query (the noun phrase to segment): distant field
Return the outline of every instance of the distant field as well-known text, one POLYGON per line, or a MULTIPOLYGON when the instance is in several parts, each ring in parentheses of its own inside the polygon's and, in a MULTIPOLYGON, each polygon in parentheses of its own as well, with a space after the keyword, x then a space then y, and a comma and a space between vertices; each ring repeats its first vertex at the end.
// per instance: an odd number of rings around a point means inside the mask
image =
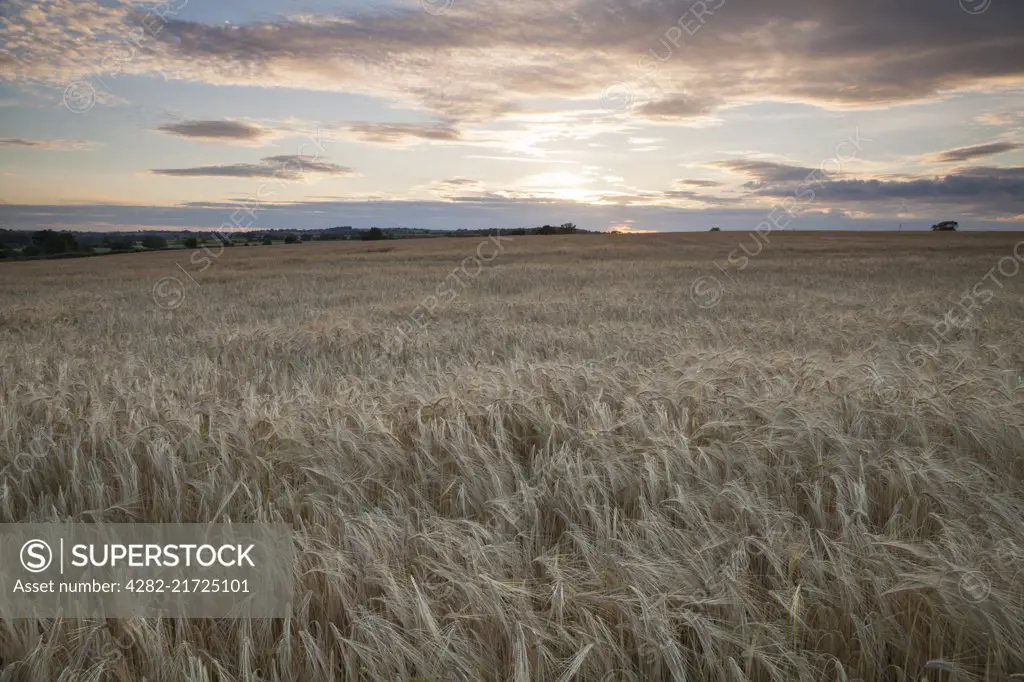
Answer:
POLYGON ((596 680, 949 680, 1005 680, 1024 675, 1024 277, 1024 234, 773 234, 762 248, 746 233, 333 242, 227 249, 218 257, 179 251, 0 265, 0 523, 61 519, 126 522, 282 520, 296 527, 296 616, 288 621, 0 621, 0 680, 596 680), (123 656, 96 643, 116 640, 130 643, 123 656))

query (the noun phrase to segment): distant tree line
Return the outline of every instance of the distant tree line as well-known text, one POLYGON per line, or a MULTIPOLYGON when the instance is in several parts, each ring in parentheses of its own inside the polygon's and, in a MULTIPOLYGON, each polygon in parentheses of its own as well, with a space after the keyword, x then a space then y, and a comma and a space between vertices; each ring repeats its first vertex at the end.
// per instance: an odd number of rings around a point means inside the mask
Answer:
POLYGON ((547 235, 593 234, 589 231, 580 229, 573 223, 564 223, 557 226, 550 225, 528 228, 499 229, 495 228, 478 230, 468 230, 462 229, 441 233, 447 236, 457 237, 468 236, 484 236, 507 235, 512 236, 547 235))
POLYGON ((224 246, 272 245, 276 243, 297 244, 313 241, 357 240, 368 241, 422 237, 462 237, 508 235, 513 236, 536 235, 569 235, 589 232, 578 228, 574 223, 564 223, 558 226, 546 225, 531 228, 459 230, 438 231, 403 227, 382 229, 376 226, 364 229, 347 226, 333 228, 317 233, 302 232, 295 230, 271 230, 264 233, 253 232, 230 235, 187 232, 135 233, 96 233, 47 230, 25 231, 0 229, 0 259, 45 258, 62 258, 153 250, 180 249, 195 250, 209 243, 218 243, 224 246))
POLYGON ((45 230, 30 232, 20 232, 4 230, 0 232, 0 258, 66 257, 80 254, 87 255, 87 251, 80 246, 74 235, 69 232, 59 232, 51 230, 45 230))

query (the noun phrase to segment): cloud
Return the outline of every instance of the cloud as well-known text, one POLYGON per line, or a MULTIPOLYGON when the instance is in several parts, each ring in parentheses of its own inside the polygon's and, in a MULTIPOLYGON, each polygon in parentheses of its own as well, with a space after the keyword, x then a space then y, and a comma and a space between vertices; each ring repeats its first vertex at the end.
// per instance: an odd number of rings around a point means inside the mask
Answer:
POLYGON ((714 164, 752 178, 741 186, 748 191, 742 198, 747 202, 768 198, 798 197, 805 210, 839 209, 852 205, 869 212, 883 210, 893 202, 908 201, 943 207, 944 211, 955 210, 968 215, 991 218, 1021 215, 1024 211, 1024 167, 964 167, 955 169, 944 176, 907 175, 869 178, 832 174, 819 169, 755 160, 727 160, 714 164))
POLYGON ((478 180, 463 178, 455 178, 443 180, 439 182, 440 185, 453 187, 462 186, 472 186, 481 184, 478 180))
POLYGON ((718 162, 714 165, 745 175, 754 179, 744 185, 748 188, 754 188, 770 184, 803 181, 814 171, 810 168, 779 163, 751 160, 728 160, 718 162))
POLYGON ((259 163, 242 163, 238 164, 169 169, 153 169, 148 172, 152 174, 175 177, 212 177, 235 178, 275 178, 283 180, 299 180, 308 175, 323 174, 321 175, 349 176, 356 175, 355 171, 348 167, 322 161, 309 161, 298 155, 278 155, 262 158, 259 163))
POLYGON ((461 177, 455 177, 431 182, 422 187, 427 193, 435 197, 452 201, 464 200, 468 196, 485 196, 491 194, 485 190, 483 183, 478 180, 461 177))
POLYGON ((369 123, 351 125, 350 130, 360 140, 373 143, 391 145, 401 145, 423 141, 446 142, 456 142, 462 139, 460 132, 453 127, 441 124, 429 125, 407 124, 369 123))
POLYGON ((974 119, 976 122, 991 126, 1009 128, 1024 129, 1024 112, 989 112, 978 116, 974 119))
POLYGON ((728 197, 708 195, 697 192, 685 190, 670 190, 662 193, 662 196, 667 199, 685 200, 689 203, 696 203, 708 206, 715 206, 738 205, 742 203, 742 198, 738 197, 728 197))
POLYGON ((496 156, 498 155, 468 155, 464 158, 471 159, 479 159, 505 161, 520 162, 526 162, 534 164, 569 164, 574 165, 578 162, 566 159, 561 159, 530 157, 496 156))
POLYGON ((954 163, 963 162, 1016 150, 1021 149, 1024 145, 1011 142, 995 142, 980 145, 958 148, 935 154, 930 158, 937 163, 954 163))
MULTIPOLYGON (((558 4, 543 0, 457 2, 441 21, 425 15, 418 2, 384 12, 370 8, 228 25, 184 21, 174 14, 145 36, 144 46, 115 64, 118 72, 218 84, 333 90, 373 95, 460 122, 497 120, 528 100, 597 98, 607 86, 647 79, 668 92, 679 82, 702 95, 698 103, 677 97, 646 102, 628 111, 629 116, 666 121, 691 119, 709 113, 710 102, 729 104, 768 100, 809 103, 834 107, 856 107, 935 99, 956 91, 1020 89, 1024 81, 1024 3, 1004 1, 982 15, 967 16, 954 1, 937 9, 934 0, 866 0, 857 4, 844 0, 733 0, 705 3, 702 19, 674 0, 571 0, 558 4)), ((88 74, 114 51, 127 52, 119 36, 149 15, 126 0, 82 0, 72 3, 39 3, 34 0, 5 1, 5 45, 0 50, 0 69, 12 80, 60 83, 88 74)))
POLYGON ((44 140, 17 138, 4 138, 0 140, 0 147, 20 147, 37 149, 51 151, 81 151, 95 149, 98 143, 82 141, 58 139, 44 140))
POLYGON ((679 179, 674 182, 676 186, 709 188, 721 186, 722 183, 716 181, 701 179, 679 179))
POLYGON ((988 167, 976 166, 957 169, 956 173, 965 177, 990 178, 995 178, 1017 180, 1024 180, 1024 166, 1016 167, 988 167))
POLYGON ((168 134, 195 140, 234 143, 247 143, 262 142, 275 135, 275 131, 258 125, 236 121, 224 120, 193 120, 179 123, 159 125, 155 130, 168 134))
MULTIPOLYGON (((946 210, 956 210, 967 214, 994 218, 1024 214, 1024 167, 997 168, 989 167, 969 167, 956 170, 944 176, 932 177, 915 177, 903 179, 835 179, 818 184, 803 183, 803 187, 814 192, 812 201, 823 204, 854 204, 868 206, 903 200, 944 206, 946 210)), ((789 181, 760 187, 754 194, 761 196, 781 197, 792 196, 802 183, 789 181)))
POLYGON ((713 102, 680 95, 644 103, 635 109, 639 116, 656 121, 670 121, 677 122, 683 120, 700 118, 706 116, 716 110, 713 102))

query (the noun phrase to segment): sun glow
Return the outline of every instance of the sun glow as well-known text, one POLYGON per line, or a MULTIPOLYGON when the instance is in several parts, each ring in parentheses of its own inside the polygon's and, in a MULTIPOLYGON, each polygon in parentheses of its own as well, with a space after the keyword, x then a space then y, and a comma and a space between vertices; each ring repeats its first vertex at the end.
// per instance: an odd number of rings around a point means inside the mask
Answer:
POLYGON ((658 232, 655 230, 647 230, 634 228, 632 225, 632 221, 625 221, 625 222, 614 225, 603 231, 604 232, 610 234, 654 234, 658 232))
POLYGON ((523 179, 520 184, 521 189, 538 198, 562 200, 589 203, 597 203, 604 192, 585 188, 593 179, 576 173, 565 171, 553 171, 535 174, 523 179))

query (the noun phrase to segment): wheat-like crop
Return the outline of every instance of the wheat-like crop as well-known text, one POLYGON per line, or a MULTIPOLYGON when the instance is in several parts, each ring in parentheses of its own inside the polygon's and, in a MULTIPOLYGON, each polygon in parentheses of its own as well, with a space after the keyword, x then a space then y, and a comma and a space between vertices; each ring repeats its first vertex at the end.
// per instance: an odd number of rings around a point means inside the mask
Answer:
POLYGON ((1000 278, 992 298, 935 344, 928 332, 1020 240, 1010 234, 780 234, 744 267, 717 267, 748 235, 523 237, 482 248, 478 239, 396 240, 390 252, 349 243, 229 248, 200 273, 182 251, 0 266, 0 522, 284 522, 294 528, 296 599, 292 618, 276 620, 0 620, 0 681, 15 680, 774 680, 1002 680, 1024 675, 1024 274, 1000 278), (689 283, 702 274, 723 286, 715 306, 695 305, 689 283), (172 311, 153 285, 167 276, 180 279, 182 300, 172 311))

